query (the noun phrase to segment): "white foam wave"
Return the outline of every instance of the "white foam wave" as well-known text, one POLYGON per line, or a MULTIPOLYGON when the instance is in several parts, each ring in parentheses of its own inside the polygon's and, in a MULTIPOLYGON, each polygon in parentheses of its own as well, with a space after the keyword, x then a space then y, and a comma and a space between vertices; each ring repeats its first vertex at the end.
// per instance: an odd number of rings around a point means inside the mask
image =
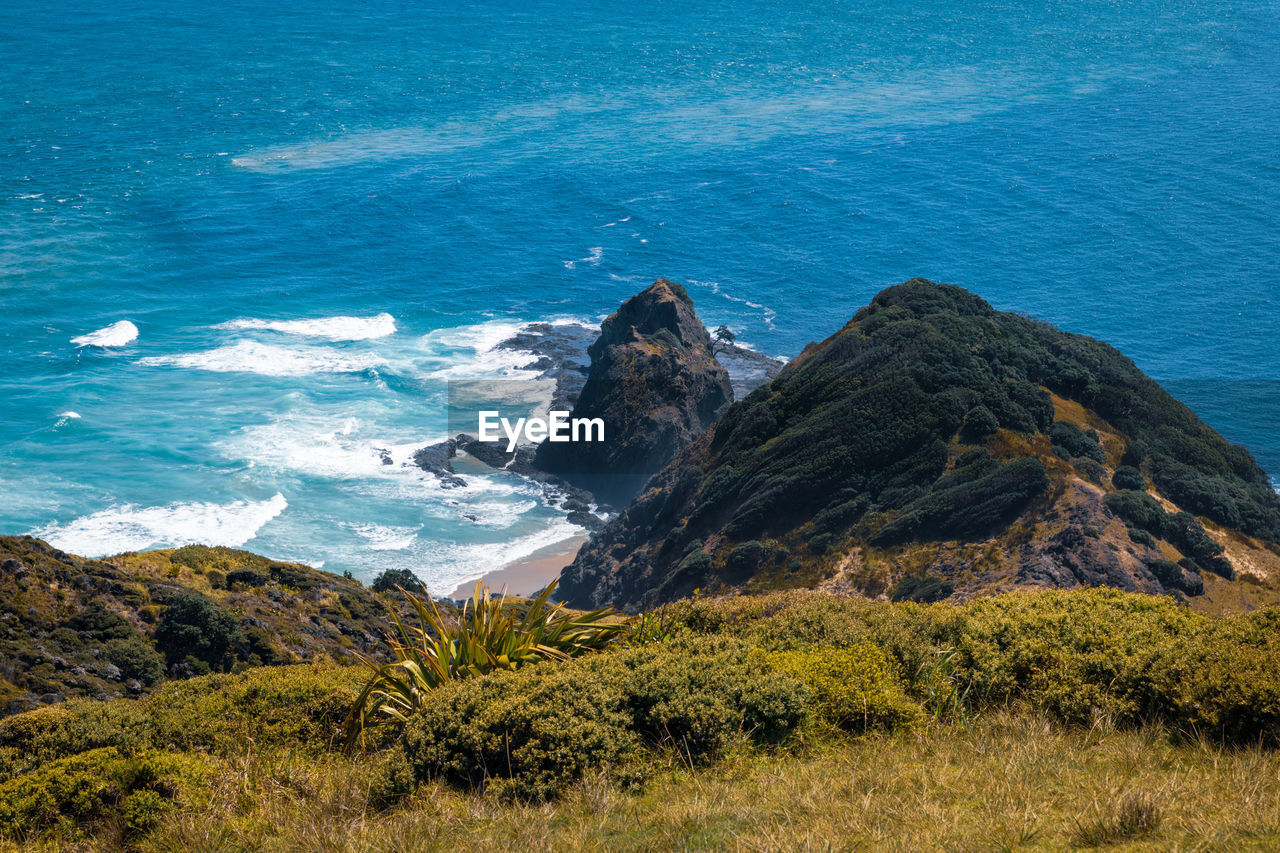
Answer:
POLYGON ((375 353, 357 354, 322 348, 293 349, 248 341, 242 341, 215 349, 174 355, 147 357, 139 360, 138 364, 148 366, 170 366, 221 372, 243 372, 271 376, 296 376, 329 373, 357 372, 385 365, 385 361, 375 353))
POLYGON ((267 424, 243 428, 223 448, 228 454, 267 468, 333 479, 359 479, 424 473, 411 462, 414 452, 433 441, 392 442, 370 437, 361 432, 358 419, 316 415, 308 417, 286 416, 267 424))
POLYGON ((58 414, 57 417, 61 418, 74 419, 80 419, 81 415, 74 411, 66 411, 58 414))
POLYGON ((593 267, 598 267, 603 257, 603 247, 598 246, 590 248, 588 256, 579 259, 562 261, 563 266, 567 269, 571 270, 575 269, 578 263, 586 263, 593 267))
POLYGON ((365 539, 371 551, 399 551, 407 549, 413 546, 417 539, 417 532, 422 529, 422 524, 415 527, 391 526, 372 524, 352 524, 342 525, 365 539))
POLYGON ((299 336, 323 338, 332 341, 350 341, 374 339, 394 334, 397 327, 393 316, 384 312, 371 317, 341 316, 296 320, 272 320, 253 318, 241 318, 223 323, 213 327, 221 329, 266 330, 299 336))
POLYGON ((117 347, 126 345, 137 339, 139 333, 135 324, 127 320, 122 320, 100 329, 71 339, 71 343, 79 347, 87 346, 110 347, 117 347))
POLYGON ((538 359, 533 353, 517 350, 499 349, 498 345, 519 333, 527 324, 508 321, 492 321, 486 323, 436 330, 423 337, 423 343, 446 362, 446 366, 430 372, 428 376, 435 379, 452 380, 486 378, 529 378, 527 368, 538 359), (463 359, 459 358, 458 350, 469 351, 463 359))
POLYGON ((177 503, 164 506, 141 508, 131 504, 119 505, 74 520, 65 524, 54 524, 32 531, 32 535, 44 539, 60 549, 86 557, 94 558, 155 547, 176 547, 192 544, 217 545, 239 547, 251 540, 264 525, 281 514, 289 506, 283 495, 279 493, 265 501, 235 501, 228 504, 204 503, 177 503))
POLYGON ((520 520, 521 516, 538 506, 538 501, 532 500, 523 500, 508 503, 487 501, 471 503, 467 506, 468 510, 474 513, 478 519, 477 524, 484 527, 502 529, 510 527, 520 520))

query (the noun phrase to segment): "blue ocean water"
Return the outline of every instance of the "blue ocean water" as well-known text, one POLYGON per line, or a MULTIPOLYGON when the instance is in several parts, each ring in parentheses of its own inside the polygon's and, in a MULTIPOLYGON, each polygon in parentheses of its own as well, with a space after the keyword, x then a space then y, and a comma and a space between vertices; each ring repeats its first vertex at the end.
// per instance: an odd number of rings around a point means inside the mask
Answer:
POLYGON ((414 568, 439 592, 574 531, 528 484, 496 472, 466 468, 467 489, 448 491, 420 472, 379 461, 384 448, 398 460, 444 433, 447 378, 512 373, 521 360, 492 347, 523 322, 564 315, 595 321, 660 274, 687 282, 706 323, 727 324, 759 351, 786 356, 833 331, 882 287, 918 275, 969 287, 992 302, 1113 343, 1275 474, 1280 473, 1280 225, 1280 19, 1275 4, 1248 0, 1104 0, 839 4, 802 2, 464 3, 195 3, 190 0, 44 3, 10 0, 0 14, 0 484, 0 533, 36 532, 68 550, 91 555, 199 541, 233 544, 367 578, 392 565, 414 568))

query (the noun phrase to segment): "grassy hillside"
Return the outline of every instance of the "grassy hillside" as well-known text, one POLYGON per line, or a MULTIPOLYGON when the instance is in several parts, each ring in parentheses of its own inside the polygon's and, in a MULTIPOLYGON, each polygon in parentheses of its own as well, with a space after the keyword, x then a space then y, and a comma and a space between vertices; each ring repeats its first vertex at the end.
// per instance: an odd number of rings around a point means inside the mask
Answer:
POLYGON ((263 665, 307 661, 356 662, 355 653, 381 655, 386 604, 358 581, 228 548, 191 547, 119 555, 103 561, 70 556, 32 537, 0 537, 0 715, 75 697, 106 698, 141 695, 168 678, 263 665))
POLYGON ((701 590, 827 585, 877 596, 923 600, 1026 586, 1112 586, 1137 591, 1199 596, 1209 576, 1233 578, 1239 571, 1268 587, 1280 576, 1280 499, 1248 451, 1227 442, 1109 345, 1001 311, 960 288, 915 280, 883 291, 836 334, 805 349, 777 378, 735 405, 696 443, 650 482, 647 492, 587 544, 561 578, 566 599, 585 606, 609 603, 645 608, 701 590))
POLYGON ((404 728, 381 727, 365 751, 343 753, 341 725, 366 673, 357 668, 265 667, 171 683, 141 701, 71 702, 0 720, 0 836, 33 849, 180 849, 374 850, 491 849, 1067 849, 1111 844, 1120 849, 1273 849, 1279 842, 1280 610, 1219 619, 1197 614, 1165 597, 1091 591, 1011 594, 958 605, 882 604, 807 592, 681 602, 631 622, 627 632, 605 652, 450 681, 430 691, 404 728))

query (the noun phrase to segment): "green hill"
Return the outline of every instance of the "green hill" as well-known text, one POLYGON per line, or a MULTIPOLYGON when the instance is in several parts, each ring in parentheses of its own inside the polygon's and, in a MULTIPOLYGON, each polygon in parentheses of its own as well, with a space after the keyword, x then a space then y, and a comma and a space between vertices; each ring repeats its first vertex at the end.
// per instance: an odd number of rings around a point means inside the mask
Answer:
POLYGON ((322 661, 355 663, 357 653, 375 657, 386 652, 380 636, 385 629, 385 603, 358 581, 228 548, 189 547, 119 555, 102 561, 68 555, 32 537, 0 537, 0 716, 75 697, 109 698, 141 695, 165 679, 259 665, 322 661))
POLYGON ((562 575, 561 594, 577 605, 649 606, 703 590, 825 585, 870 595, 927 599, 1028 586, 1110 585, 1129 590, 1195 596, 1240 572, 1265 587, 1280 563, 1280 499, 1248 450, 1226 441, 1111 346, 1022 316, 995 310, 967 290, 917 279, 882 291, 844 327, 821 343, 811 344, 772 381, 736 404, 694 444, 658 475, 624 513, 592 538, 562 575))

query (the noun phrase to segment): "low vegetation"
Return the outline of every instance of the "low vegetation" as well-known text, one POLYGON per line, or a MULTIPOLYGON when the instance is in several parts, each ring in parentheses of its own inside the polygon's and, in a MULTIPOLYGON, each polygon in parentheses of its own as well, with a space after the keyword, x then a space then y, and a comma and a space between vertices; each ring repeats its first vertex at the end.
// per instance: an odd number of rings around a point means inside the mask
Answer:
POLYGON ((118 555, 107 560, 91 560, 69 555, 33 537, 0 537, 0 716, 78 697, 105 699, 141 696, 167 680, 254 667, 316 661, 342 664, 382 655, 386 601, 354 579, 229 548, 197 546, 118 555))
MULTIPOLYGON (((679 602, 632 621, 574 653, 540 655, 521 666, 457 667, 422 689, 402 728, 376 726, 360 750, 345 750, 344 721, 379 673, 366 667, 263 667, 172 682, 140 701, 74 701, 0 720, 0 838, 49 848, 224 849, 493 849, 515 845, 624 849, 750 847, 793 849, 858 844, 879 849, 916 849, 962 838, 971 846, 1054 849, 1120 844, 1180 846, 1211 833, 1234 849, 1274 845, 1280 802, 1273 782, 1280 765, 1280 609, 1216 619, 1190 611, 1170 598, 1091 591, 1011 594, 962 604, 884 604, 808 592, 679 602)), ((504 618, 508 627, 578 618, 542 602, 483 601, 465 614, 430 616, 421 627, 433 640, 474 641, 504 618)))

